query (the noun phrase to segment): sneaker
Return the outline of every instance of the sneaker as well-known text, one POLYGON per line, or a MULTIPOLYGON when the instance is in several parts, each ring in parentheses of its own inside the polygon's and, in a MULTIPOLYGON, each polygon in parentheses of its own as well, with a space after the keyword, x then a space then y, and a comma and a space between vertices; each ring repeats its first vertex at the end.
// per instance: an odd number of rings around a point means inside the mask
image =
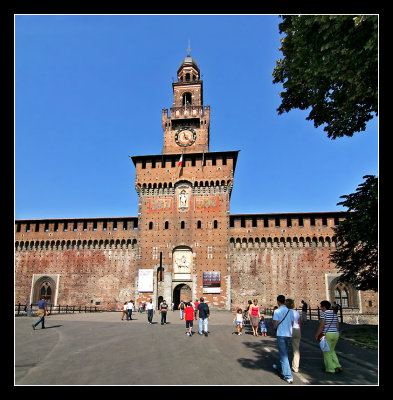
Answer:
POLYGON ((343 368, 342 370, 342 367, 339 367, 335 368, 335 373, 339 373, 342 372, 343 368))
POLYGON ((208 334, 206 331, 204 334, 207 338, 208 334))
POLYGON ((32 324, 32 329, 35 330, 35 326, 36 325, 32 324))
POLYGON ((198 332, 199 335, 203 335, 203 333, 198 332))
POLYGON ((292 384, 293 383, 293 379, 291 378, 284 378, 284 379, 288 384, 292 384))

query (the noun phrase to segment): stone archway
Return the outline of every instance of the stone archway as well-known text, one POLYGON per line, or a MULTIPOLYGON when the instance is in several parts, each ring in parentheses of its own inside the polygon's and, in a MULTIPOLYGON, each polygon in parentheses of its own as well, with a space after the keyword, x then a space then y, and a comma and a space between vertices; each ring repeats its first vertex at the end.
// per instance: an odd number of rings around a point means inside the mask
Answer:
POLYGON ((45 298, 48 304, 52 304, 55 302, 56 294, 56 283, 51 277, 47 276, 41 276, 35 283, 33 289, 33 298, 32 303, 36 305, 41 298, 41 296, 45 296, 45 298))
POLYGON ((173 296, 174 310, 177 310, 179 305, 182 300, 185 301, 191 301, 192 299, 192 291, 190 286, 185 283, 179 283, 173 290, 173 296))

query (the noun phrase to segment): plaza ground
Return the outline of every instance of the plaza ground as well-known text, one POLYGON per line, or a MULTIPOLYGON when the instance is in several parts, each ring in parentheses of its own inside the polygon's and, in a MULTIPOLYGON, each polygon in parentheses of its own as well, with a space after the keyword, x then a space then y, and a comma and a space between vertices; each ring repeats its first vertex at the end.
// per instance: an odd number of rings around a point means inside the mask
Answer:
MULTIPOLYGON (((31 325, 38 317, 15 316, 15 342, 14 346, 15 362, 14 385, 174 385, 289 385, 277 376, 271 365, 277 361, 278 354, 275 337, 271 336, 255 338, 247 327, 242 336, 235 335, 236 328, 233 324, 234 313, 227 311, 213 311, 209 323, 209 337, 197 335, 198 322, 194 321, 195 334, 191 337, 185 335, 185 322, 179 319, 179 311, 168 312, 167 325, 161 325, 158 311, 154 316, 152 325, 148 324, 146 314, 134 313, 134 321, 121 321, 121 312, 55 314, 46 318, 46 330, 32 329, 31 325)), ((336 349, 344 370, 341 374, 329 375, 324 373, 322 353, 313 339, 318 321, 308 321, 302 330, 300 372, 294 374, 294 385, 378 385, 378 350, 355 346, 348 340, 340 339, 336 349)))

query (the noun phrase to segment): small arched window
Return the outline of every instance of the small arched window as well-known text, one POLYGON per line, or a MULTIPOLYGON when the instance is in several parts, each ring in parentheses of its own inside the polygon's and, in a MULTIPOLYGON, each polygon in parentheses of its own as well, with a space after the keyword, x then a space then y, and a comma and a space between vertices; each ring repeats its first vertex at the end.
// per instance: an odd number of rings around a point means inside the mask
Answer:
POLYGON ((166 220, 164 229, 169 229, 169 222, 167 221, 166 220))
POLYGON ((181 229, 184 229, 185 227, 185 222, 183 221, 181 221, 181 229))
POLYGON ((152 230, 153 228, 153 222, 149 222, 149 230, 152 230))
POLYGON ((197 229, 201 229, 201 222, 199 219, 197 222, 197 229))
POLYGON ((214 220, 214 229, 217 229, 218 225, 218 221, 216 220, 214 220))

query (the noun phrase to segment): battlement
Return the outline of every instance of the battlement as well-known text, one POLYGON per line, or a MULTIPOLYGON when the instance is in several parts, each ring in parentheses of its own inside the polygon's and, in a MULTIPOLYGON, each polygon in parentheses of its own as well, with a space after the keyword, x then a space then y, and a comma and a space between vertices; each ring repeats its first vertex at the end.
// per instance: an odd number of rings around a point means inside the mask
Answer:
POLYGON ((68 219, 39 219, 19 220, 15 220, 15 233, 18 237, 26 233, 34 233, 79 232, 93 232, 97 231, 101 232, 106 231, 110 232, 135 230, 138 229, 138 217, 116 217, 114 218, 90 218, 68 219))

